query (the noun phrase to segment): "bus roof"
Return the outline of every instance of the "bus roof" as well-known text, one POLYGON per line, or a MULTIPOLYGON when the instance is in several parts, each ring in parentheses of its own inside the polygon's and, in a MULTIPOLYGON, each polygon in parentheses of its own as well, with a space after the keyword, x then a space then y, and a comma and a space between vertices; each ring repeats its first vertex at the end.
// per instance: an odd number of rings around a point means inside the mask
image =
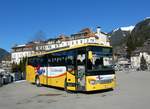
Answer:
POLYGON ((79 44, 81 45, 77 45, 69 47, 64 47, 52 50, 41 54, 36 54, 28 57, 31 57, 40 56, 44 55, 57 52, 70 50, 78 48, 86 47, 91 46, 96 46, 103 47, 107 47, 112 48, 112 46, 109 46, 97 44, 79 44))

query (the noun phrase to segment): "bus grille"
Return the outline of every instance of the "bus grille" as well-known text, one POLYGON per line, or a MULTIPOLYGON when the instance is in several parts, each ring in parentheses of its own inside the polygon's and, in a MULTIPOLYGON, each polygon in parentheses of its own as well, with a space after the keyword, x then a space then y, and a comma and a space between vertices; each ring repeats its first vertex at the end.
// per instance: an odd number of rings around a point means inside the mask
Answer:
POLYGON ((114 80, 112 79, 106 79, 104 80, 97 80, 96 83, 105 84, 110 83, 114 80))

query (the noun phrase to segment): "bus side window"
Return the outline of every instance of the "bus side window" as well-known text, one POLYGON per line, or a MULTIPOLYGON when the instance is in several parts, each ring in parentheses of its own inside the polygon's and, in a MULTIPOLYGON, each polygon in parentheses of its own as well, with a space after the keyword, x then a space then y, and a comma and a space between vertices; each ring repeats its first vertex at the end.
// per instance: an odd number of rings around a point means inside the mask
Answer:
POLYGON ((65 65, 66 64, 65 59, 65 57, 62 57, 61 60, 60 64, 61 63, 63 63, 65 65))
POLYGON ((73 63, 73 60, 72 59, 68 59, 68 62, 66 62, 70 65, 74 64, 73 63))
POLYGON ((32 58, 28 58, 28 65, 34 66, 33 65, 33 59, 32 58))
POLYGON ((83 55, 77 55, 77 64, 80 65, 85 65, 85 54, 81 54, 83 55))
POLYGON ((78 49, 77 52, 77 64, 80 65, 85 65, 85 49, 78 49))
POLYGON ((93 65, 90 59, 88 59, 87 64, 87 68, 90 70, 92 70, 92 67, 93 65))
POLYGON ((95 63, 95 67, 96 66, 100 65, 100 59, 96 59, 95 63))
POLYGON ((39 64, 40 63, 38 58, 35 58, 33 62, 33 63, 36 68, 39 64))
POLYGON ((28 63, 26 64, 31 65, 31 58, 28 58, 28 63))
POLYGON ((50 57, 48 57, 48 66, 51 66, 52 64, 52 58, 50 57))
POLYGON ((68 65, 74 65, 75 61, 75 57, 74 59, 75 55, 75 53, 72 49, 71 51, 68 51, 64 52, 65 58, 65 64, 68 65))
POLYGON ((41 66, 47 66, 47 57, 46 56, 42 56, 40 59, 41 66))
POLYGON ((37 62, 35 57, 31 58, 29 58, 28 61, 28 65, 30 65, 34 67, 36 67, 37 62))

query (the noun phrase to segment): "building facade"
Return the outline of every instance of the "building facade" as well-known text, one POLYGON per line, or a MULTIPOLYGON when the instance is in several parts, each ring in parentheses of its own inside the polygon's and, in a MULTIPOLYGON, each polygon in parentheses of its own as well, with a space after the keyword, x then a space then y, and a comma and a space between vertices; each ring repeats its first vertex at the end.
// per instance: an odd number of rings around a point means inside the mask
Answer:
POLYGON ((142 55, 146 61, 149 71, 150 69, 150 48, 149 50, 150 46, 150 39, 145 42, 143 47, 139 47, 132 53, 131 58, 131 62, 132 68, 136 69, 140 68, 141 59, 142 55))
POLYGON ((23 45, 16 45, 16 46, 12 48, 11 57, 11 61, 12 63, 16 63, 19 64, 22 58, 25 57, 31 56, 36 53, 35 52, 33 45, 25 44, 23 45))
POLYGON ((132 68, 136 69, 140 68, 141 59, 142 55, 146 61, 148 68, 149 70, 150 62, 150 54, 146 52, 140 52, 140 53, 132 56, 131 58, 131 62, 132 68))
POLYGON ((60 35, 59 37, 55 39, 51 39, 47 40, 44 44, 40 44, 36 46, 36 50, 47 51, 59 48, 65 47, 69 47, 81 44, 92 43, 98 43, 98 44, 110 46, 110 42, 109 42, 107 34, 103 32, 101 32, 99 27, 98 27, 96 32, 91 31, 89 28, 86 28, 75 34, 71 34, 71 36, 69 37, 64 35, 60 35))
POLYGON ((36 42, 32 42, 27 44, 22 45, 18 45, 12 48, 11 58, 13 62, 18 64, 23 57, 26 57, 31 56, 35 54, 41 54, 52 50, 61 48, 66 47, 70 47, 82 44, 93 43, 97 43, 103 45, 110 46, 109 40, 108 39, 108 35, 105 33, 100 31, 102 30, 98 26, 96 32, 91 31, 89 28, 86 28, 77 33, 73 34, 69 35, 71 36, 61 35, 57 38, 53 39, 49 39, 45 41, 36 42))

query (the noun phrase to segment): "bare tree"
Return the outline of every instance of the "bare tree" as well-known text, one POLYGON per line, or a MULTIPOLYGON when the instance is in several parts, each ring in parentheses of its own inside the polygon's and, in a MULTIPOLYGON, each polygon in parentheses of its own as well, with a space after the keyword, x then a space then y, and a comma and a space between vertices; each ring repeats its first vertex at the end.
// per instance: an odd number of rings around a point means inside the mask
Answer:
POLYGON ((32 41, 40 42, 41 41, 45 41, 46 40, 46 36, 44 32, 41 30, 37 32, 33 38, 32 41))

